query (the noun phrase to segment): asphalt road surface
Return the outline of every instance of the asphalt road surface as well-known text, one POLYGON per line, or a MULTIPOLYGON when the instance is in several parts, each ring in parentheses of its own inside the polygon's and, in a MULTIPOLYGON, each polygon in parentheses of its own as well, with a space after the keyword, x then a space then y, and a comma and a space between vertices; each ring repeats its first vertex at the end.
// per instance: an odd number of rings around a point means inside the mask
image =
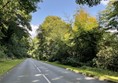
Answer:
POLYGON ((105 81, 100 81, 96 79, 89 77, 83 76, 85 75, 78 74, 62 68, 58 67, 45 63, 43 63, 43 62, 32 59, 26 59, 26 60, 14 68, 4 75, 0 77, 0 83, 109 83, 105 81))

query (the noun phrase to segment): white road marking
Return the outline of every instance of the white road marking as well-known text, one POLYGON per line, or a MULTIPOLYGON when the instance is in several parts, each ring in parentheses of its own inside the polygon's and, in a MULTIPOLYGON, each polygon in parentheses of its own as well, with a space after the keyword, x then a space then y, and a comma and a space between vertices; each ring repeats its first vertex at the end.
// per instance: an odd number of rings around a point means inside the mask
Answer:
MULTIPOLYGON (((42 75, 46 80, 48 83, 51 83, 47 77, 43 74, 42 75)), ((33 64, 40 73, 42 71, 35 65, 33 61, 32 62, 33 64)))
POLYGON ((37 67, 36 67, 39 72, 41 72, 41 70, 37 67))
POLYGON ((36 77, 43 75, 41 74, 37 74, 33 76, 38 76, 36 77))
POLYGON ((47 77, 43 74, 43 77, 48 81, 46 82, 51 83, 47 77))
POLYGON ((35 82, 33 83, 40 81, 38 80, 34 80, 31 82, 35 82))
POLYGON ((33 61, 32 62, 35 67, 36 67, 39 72, 41 72, 41 70, 35 65, 33 61))

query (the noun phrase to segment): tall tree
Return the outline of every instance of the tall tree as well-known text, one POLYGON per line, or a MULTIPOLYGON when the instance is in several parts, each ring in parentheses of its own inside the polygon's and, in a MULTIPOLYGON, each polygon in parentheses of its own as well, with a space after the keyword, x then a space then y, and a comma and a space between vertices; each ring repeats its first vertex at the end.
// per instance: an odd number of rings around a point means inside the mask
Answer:
POLYGON ((98 27, 98 24, 96 18, 89 15, 85 10, 81 9, 77 11, 75 15, 75 20, 73 30, 76 31, 82 31, 80 30, 88 31, 93 29, 94 28, 98 27))
POLYGON ((39 44, 42 46, 44 54, 45 56, 45 53, 50 56, 50 55, 54 58, 55 56, 55 59, 58 54, 58 56, 62 54, 59 54, 64 52, 64 49, 63 47, 64 43, 64 39, 65 35, 69 32, 70 29, 71 31, 70 25, 61 20, 62 19, 56 16, 48 16, 40 27, 39 27, 41 31, 41 34, 39 31, 39 37, 41 40, 39 41, 43 41, 43 44, 39 44), (61 52, 62 50, 63 52, 61 52))
POLYGON ((28 42, 27 38, 29 37, 29 32, 27 31, 32 29, 31 28, 30 23, 29 23, 31 19, 31 15, 30 14, 31 12, 35 12, 36 11, 37 3, 37 2, 41 1, 39 0, 24 0, 26 1, 22 0, 13 0, 15 1, 9 0, 1 0, 0 3, 0 35, 1 33, 0 38, 0 42, 1 40, 0 44, 3 45, 5 45, 6 46, 8 50, 7 51, 8 56, 12 57, 13 54, 13 58, 15 56, 20 57, 21 54, 24 55, 26 54, 25 47, 26 47, 27 48, 27 44, 25 45, 24 43, 28 42), (23 49, 25 50, 24 51, 23 53, 23 49), (22 41, 25 40, 27 41, 22 41), (15 48, 16 46, 16 50, 15 48), (22 50, 22 53, 21 52, 22 50))
POLYGON ((100 20, 99 18, 101 26, 108 29, 111 28, 113 28, 118 29, 118 11, 117 13, 118 9, 118 1, 113 0, 112 2, 111 0, 105 10, 102 11, 99 15, 100 20))
POLYGON ((73 56, 77 62, 78 64, 82 62, 83 63, 85 63, 89 61, 93 61, 92 60, 96 55, 96 48, 97 42, 99 38, 99 34, 100 36, 98 29, 97 31, 98 25, 98 23, 95 17, 90 16, 87 12, 82 9, 81 9, 78 11, 77 12, 75 16, 75 20, 73 29, 73 33, 74 35, 73 40, 75 44, 73 48, 74 55, 73 56))

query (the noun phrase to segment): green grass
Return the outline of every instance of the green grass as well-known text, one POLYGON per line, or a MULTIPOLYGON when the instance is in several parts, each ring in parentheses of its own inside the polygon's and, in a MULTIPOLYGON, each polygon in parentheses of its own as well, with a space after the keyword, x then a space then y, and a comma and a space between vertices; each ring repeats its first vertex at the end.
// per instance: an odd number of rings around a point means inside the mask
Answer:
POLYGON ((2 75, 15 66, 23 61, 23 59, 18 59, 14 60, 4 60, 0 61, 0 75, 2 75))
POLYGON ((94 77, 99 79, 100 80, 107 80, 113 82, 118 83, 118 72, 115 72, 107 70, 103 69, 105 70, 101 69, 88 67, 84 66, 79 68, 66 65, 64 65, 54 62, 45 62, 56 66, 58 66, 64 68, 68 70, 75 71, 73 72, 84 74, 84 75, 94 77))

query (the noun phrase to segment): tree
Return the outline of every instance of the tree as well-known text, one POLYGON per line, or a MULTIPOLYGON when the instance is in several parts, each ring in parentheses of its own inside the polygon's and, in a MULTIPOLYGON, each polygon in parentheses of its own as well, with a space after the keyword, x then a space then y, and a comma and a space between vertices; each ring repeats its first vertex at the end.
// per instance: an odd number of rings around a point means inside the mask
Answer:
POLYGON ((28 56, 26 55, 28 47, 27 47, 28 45, 28 43, 29 39, 28 41, 29 34, 28 30, 32 30, 31 29, 30 23, 29 23, 31 19, 31 15, 30 14, 31 12, 35 12, 36 10, 37 5, 36 4, 41 0, 31 0, 33 1, 27 0, 13 0, 15 1, 9 0, 1 0, 0 3, 0 35, 1 33, 0 38, 1 43, 0 41, 0 43, 1 45, 6 47, 7 49, 7 51, 5 51, 6 55, 10 57, 14 57, 21 58, 24 56, 28 56))
POLYGON ((112 70, 117 71, 118 67, 117 64, 118 66, 118 41, 117 43, 118 39, 117 36, 113 34, 107 33, 105 32, 102 36, 102 37, 98 43, 98 51, 97 56, 94 60, 97 66, 98 67, 106 69, 108 69, 112 70))
POLYGON ((75 20, 73 30, 74 37, 73 38, 74 45, 73 48, 73 59, 74 57, 77 62, 77 64, 84 63, 88 63, 86 62, 90 63, 88 62, 93 60, 92 59, 96 56, 97 50, 96 48, 97 42, 98 41, 100 37, 100 33, 98 29, 98 24, 96 18, 93 17, 88 14, 82 9, 79 11, 78 10, 75 16, 75 20))
POLYGON ((48 16, 45 20, 40 26, 38 31, 39 45, 39 51, 42 56, 46 58, 50 61, 58 61, 64 64, 69 64, 75 66, 81 65, 81 63, 85 63, 91 61, 95 57, 97 52, 97 48, 96 48, 98 40, 99 40, 101 35, 100 31, 98 31, 97 26, 98 28, 98 24, 96 19, 88 14, 83 10, 81 8, 81 10, 77 12, 75 16, 75 21, 74 26, 75 27, 71 28, 70 24, 68 24, 61 20, 61 18, 54 16, 48 16))
POLYGON ((49 59, 54 59, 54 58, 59 60, 61 58, 57 58, 61 56, 64 57, 60 54, 63 54, 64 50, 64 49, 63 47, 65 38, 64 38, 67 33, 71 30, 70 25, 61 20, 62 19, 56 16, 49 16, 47 17, 46 17, 45 21, 41 24, 39 28, 40 28, 40 30, 38 36, 40 40, 40 44, 39 49, 40 47, 41 52, 44 52, 41 54, 45 54, 43 55, 51 58, 49 59))
POLYGON ((118 9, 118 3, 117 5, 118 1, 114 1, 116 0, 109 2, 109 3, 105 10, 101 12, 100 12, 99 16, 100 24, 103 28, 111 29, 112 28, 118 29, 117 26, 118 28, 118 19, 117 21, 118 17, 118 11, 117 13, 118 9))
POLYGON ((101 3, 99 2, 102 0, 76 0, 77 5, 78 4, 83 4, 81 5, 85 4, 91 6, 93 6, 101 3))

